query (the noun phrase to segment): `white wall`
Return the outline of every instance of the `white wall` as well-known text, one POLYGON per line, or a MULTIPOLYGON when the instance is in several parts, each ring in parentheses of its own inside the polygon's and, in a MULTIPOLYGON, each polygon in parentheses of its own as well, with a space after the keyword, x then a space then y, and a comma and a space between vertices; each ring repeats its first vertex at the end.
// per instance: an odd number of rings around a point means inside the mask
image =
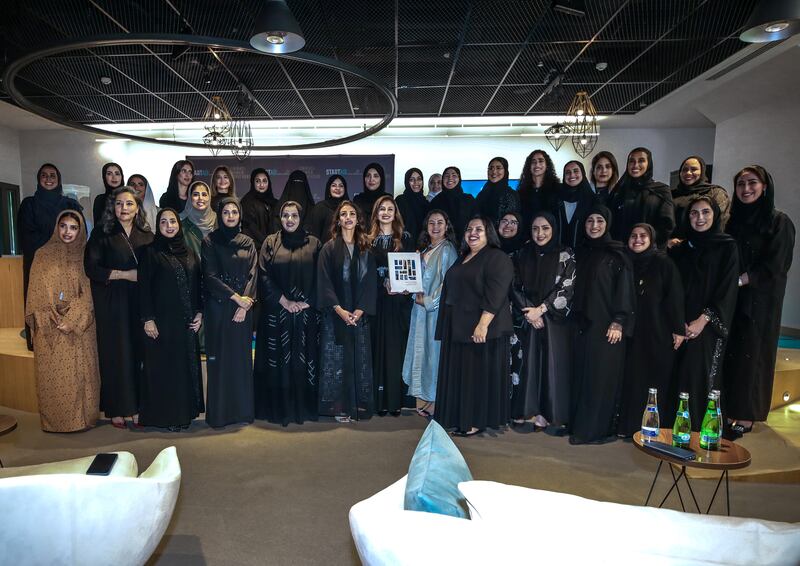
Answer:
MULTIPOLYGON (((148 178, 157 198, 165 190, 172 164, 187 155, 201 153, 205 150, 181 148, 136 142, 117 141, 98 143, 95 135, 76 131, 58 130, 50 131, 21 132, 23 192, 30 195, 35 188, 35 173, 43 162, 50 161, 61 169, 63 182, 91 186, 95 195, 103 189, 100 174, 102 165, 110 160, 120 163, 126 175, 141 173, 148 178)), ((293 152, 297 154, 396 154, 395 191, 402 191, 402 173, 410 167, 419 167, 427 177, 434 172, 440 172, 448 165, 459 166, 465 179, 485 179, 487 162, 497 155, 508 158, 511 177, 518 177, 528 153, 537 148, 543 148, 551 155, 560 174, 564 164, 577 156, 567 142, 559 152, 554 152, 544 138, 520 137, 498 137, 400 138, 379 135, 337 147, 293 152)), ((713 155, 714 129, 602 129, 597 149, 614 152, 622 168, 629 150, 642 144, 653 150, 656 178, 667 183, 670 171, 678 168, 684 157, 694 153, 710 160, 713 155)), ((588 167, 591 156, 583 161, 588 167)))
MULTIPOLYGON (((800 122, 793 99, 750 110, 717 124, 714 155, 715 177, 727 187, 731 187, 733 176, 746 165, 759 164, 772 174, 776 186, 775 199, 776 207, 788 214, 793 220, 796 226, 800 227, 800 189, 797 172, 797 150, 800 145, 800 122)), ((795 245, 793 266, 790 271, 781 325, 797 329, 800 327, 800 245, 795 245)))
POLYGON ((6 127, 0 126, 0 182, 16 185, 20 185, 21 172, 20 165, 20 136, 17 131, 6 127))

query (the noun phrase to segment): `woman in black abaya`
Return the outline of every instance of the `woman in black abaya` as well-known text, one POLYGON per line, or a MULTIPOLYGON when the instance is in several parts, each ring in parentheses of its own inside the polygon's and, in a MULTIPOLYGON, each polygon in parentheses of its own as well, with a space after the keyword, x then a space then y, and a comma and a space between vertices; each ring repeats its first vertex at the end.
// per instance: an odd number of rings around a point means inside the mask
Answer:
POLYGON ((375 313, 377 278, 375 262, 365 233, 360 209, 349 201, 343 201, 335 212, 331 238, 320 251, 317 267, 317 305, 322 314, 322 327, 320 340, 321 360, 319 414, 336 417, 337 422, 348 422, 352 419, 369 419, 374 411, 375 394, 373 388, 370 319, 375 313))
POLYGON ((782 308, 787 282, 787 274, 792 262, 795 237, 795 228, 790 218, 774 206, 774 183, 770 174, 762 166, 754 165, 741 170, 734 178, 735 195, 727 231, 736 241, 739 253, 739 293, 724 368, 725 390, 727 394, 727 415, 733 422, 732 430, 738 434, 750 432, 754 421, 766 421, 770 407, 782 308))
POLYGON ((369 239, 377 270, 377 291, 376 314, 372 322, 373 373, 376 399, 375 410, 380 416, 389 413, 395 416, 399 415, 403 406, 405 388, 402 379, 402 366, 407 343, 413 298, 407 293, 393 293, 389 291, 389 279, 388 252, 410 252, 415 249, 411 236, 404 230, 403 219, 397 211, 394 199, 387 194, 376 200, 371 217, 369 239))
POLYGON ((499 242, 494 226, 487 217, 474 217, 468 224, 461 247, 461 256, 446 273, 440 304, 440 313, 437 321, 436 338, 441 341, 441 348, 434 418, 445 428, 454 428, 459 435, 472 436, 487 428, 500 428, 507 425, 509 418, 509 358, 509 337, 513 331, 509 302, 509 297, 513 276, 513 265, 508 256, 499 249, 499 242))
MULTIPOLYGON (((63 190, 60 171, 52 164, 46 163, 41 166, 37 173, 37 183, 34 195, 25 198, 21 201, 17 215, 17 225, 18 235, 23 257, 23 292, 26 300, 30 272, 34 257, 36 251, 47 243, 51 237, 59 214, 65 210, 75 210, 82 214, 82 208, 78 202, 63 195, 63 190)), ((30 330, 26 324, 26 338, 28 350, 33 351, 33 346, 30 330)))
POLYGON ((530 419, 534 419, 534 425, 540 429, 552 424, 556 431, 568 423, 569 415, 571 360, 571 338, 567 321, 574 289, 576 265, 572 250, 558 242, 554 231, 555 217, 544 211, 535 217, 531 230, 532 240, 514 256, 515 278, 512 293, 513 304, 523 315, 523 325, 519 334, 523 354, 519 382, 511 399, 511 416, 515 424, 521 424, 530 419))
POLYGON ((375 202, 382 196, 386 194, 386 181, 384 169, 379 163, 370 163, 364 168, 363 183, 363 190, 353 198, 353 203, 360 208, 362 217, 367 219, 371 217, 372 212, 375 202))
POLYGON ((323 200, 315 204, 313 208, 306 218, 306 224, 305 228, 309 233, 313 235, 323 244, 327 242, 331 237, 331 230, 334 213, 341 202, 349 199, 346 180, 343 176, 336 174, 328 178, 325 189, 325 196, 323 200))
POLYGON ((257 253, 252 239, 240 232, 241 207, 234 197, 224 197, 218 201, 218 228, 203 240, 201 249, 206 330, 205 337, 205 350, 207 358, 207 406, 205 420, 211 427, 222 427, 229 424, 253 422, 254 416, 252 348, 253 307, 256 296, 257 278, 257 253))
POLYGON ((288 200, 280 211, 281 229, 267 238, 259 254, 259 293, 262 309, 258 325, 255 368, 256 417, 286 426, 292 422, 300 424, 307 420, 316 421, 318 413, 319 357, 319 327, 320 317, 316 301, 317 262, 321 246, 318 239, 300 226, 300 204, 288 200))
MULTIPOLYGON (((525 230, 522 224, 522 218, 519 212, 509 212, 499 220, 497 229, 501 250, 513 258, 530 238, 530 232, 525 230)), ((512 319, 514 332, 510 337, 510 352, 511 356, 510 369, 511 383, 512 387, 518 385, 520 380, 520 370, 522 363, 522 343, 520 339, 525 321, 522 311, 512 302, 512 319)))
POLYGON ((655 244, 655 231, 651 225, 642 223, 634 226, 628 240, 628 252, 633 264, 636 295, 636 325, 626 347, 625 379, 623 384, 620 419, 618 433, 625 437, 630 437, 641 428, 642 413, 647 402, 649 388, 656 388, 663 399, 672 394, 673 365, 676 351, 684 341, 684 300, 683 287, 677 267, 655 244))
POLYGON ((100 408, 116 427, 124 428, 126 418, 135 424, 138 420, 143 340, 139 309, 139 264, 143 256, 145 247, 153 241, 153 233, 148 230, 144 210, 134 190, 129 187, 121 187, 112 192, 106 204, 106 210, 100 222, 94 229, 85 249, 84 262, 85 271, 90 280, 96 319, 99 365, 101 378, 101 393, 100 408))
MULTIPOLYGON (((686 241, 669 251, 679 270, 685 292, 685 304, 684 308, 686 341, 676 355, 674 388, 669 398, 666 426, 672 426, 679 392, 688 392, 692 429, 699 432, 706 406, 708 392, 713 389, 722 389, 722 367, 727 339, 729 334, 736 304, 739 261, 736 241, 720 229, 721 214, 715 201, 709 196, 701 196, 696 199, 687 211, 689 227, 686 241)), ((722 390, 723 408, 727 402, 727 391, 722 390)))
POLYGON ((429 203, 424 194, 424 178, 420 169, 416 168, 412 168, 405 172, 404 183, 405 189, 403 193, 396 197, 395 201, 399 212, 403 220, 405 231, 409 233, 413 241, 416 242, 424 228, 423 223, 429 209, 429 203))
POLYGON ((508 161, 502 157, 495 157, 488 163, 487 174, 488 179, 476 198, 476 212, 491 219, 493 223, 497 223, 505 214, 521 212, 519 193, 508 186, 509 173, 508 168, 508 161))
POLYGON ((241 232, 252 239, 258 252, 267 236, 275 232, 275 211, 277 204, 277 200, 274 196, 272 189, 272 183, 268 172, 262 168, 256 168, 251 172, 250 181, 250 189, 241 200, 242 217, 241 224, 241 232))
POLYGON ((597 200, 586 177, 585 169, 582 163, 578 161, 570 161, 564 166, 563 179, 555 198, 554 214, 556 222, 554 228, 556 237, 561 244, 574 250, 578 247, 585 237, 584 221, 589 210, 597 200))
POLYGON ((705 161, 700 156, 690 156, 683 161, 679 170, 679 183, 672 191, 672 195, 676 225, 675 229, 669 242, 670 247, 679 244, 681 240, 685 238, 688 230, 686 211, 695 197, 707 195, 714 199, 721 212, 721 228, 725 230, 730 214, 730 199, 724 188, 710 183, 707 178, 705 161))
POLYGON ((576 283, 570 316, 575 334, 572 391, 572 408, 570 418, 570 444, 576 444, 609 442, 616 439, 616 421, 624 372, 626 341, 633 331, 635 304, 632 267, 621 243, 611 239, 609 232, 611 221, 610 211, 602 205, 596 205, 590 209, 585 225, 586 238, 576 253, 576 283))
POLYGON ((141 316, 147 337, 145 343, 145 376, 142 389, 140 419, 142 425, 166 428, 175 432, 188 428, 192 420, 204 411, 203 392, 199 346, 197 333, 203 321, 200 291, 201 267, 199 258, 185 243, 178 214, 174 210, 167 208, 160 211, 157 218, 158 230, 152 244, 146 247, 139 267, 141 316))
POLYGON ((545 151, 537 149, 530 153, 526 159, 520 177, 518 189, 523 220, 523 226, 527 227, 531 225, 535 214, 543 210, 553 212, 560 183, 551 158, 545 151))
POLYGON ((649 223, 656 231, 656 242, 659 247, 664 247, 675 226, 674 208, 669 187, 663 183, 653 180, 653 161, 651 152, 646 148, 641 147, 633 149, 628 156, 626 172, 618 182, 608 202, 608 207, 613 215, 613 219, 611 236, 617 241, 626 241, 634 224, 641 223, 649 223))
POLYGON ((472 216, 475 203, 474 199, 471 195, 464 193, 461 183, 462 178, 460 170, 454 166, 448 166, 442 174, 442 191, 430 202, 430 208, 444 211, 450 219, 456 234, 457 241, 462 241, 466 224, 472 216))
POLYGON ((123 186, 124 182, 123 172, 121 166, 114 162, 106 163, 102 168, 102 176, 104 188, 104 192, 96 196, 93 203, 93 224, 97 225, 101 220, 106 208, 106 201, 115 189, 123 186))

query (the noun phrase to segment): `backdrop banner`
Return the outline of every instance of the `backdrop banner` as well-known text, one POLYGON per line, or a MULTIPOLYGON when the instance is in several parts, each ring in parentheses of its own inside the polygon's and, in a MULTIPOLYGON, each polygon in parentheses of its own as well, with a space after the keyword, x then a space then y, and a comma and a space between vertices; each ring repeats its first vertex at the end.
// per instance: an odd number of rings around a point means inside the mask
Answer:
POLYGON ((237 196, 241 198, 249 189, 250 174, 253 169, 261 167, 269 171, 274 196, 279 199, 290 173, 295 170, 301 170, 306 173, 315 203, 323 200, 326 180, 332 175, 339 174, 347 180, 348 192, 351 199, 363 190, 363 170, 366 165, 375 162, 380 164, 384 169, 386 177, 385 184, 387 192, 393 194, 395 154, 386 155, 294 155, 272 156, 252 156, 241 162, 233 156, 216 156, 206 155, 185 157, 195 165, 195 178, 211 184, 211 175, 216 167, 223 165, 228 167, 234 176, 237 196))

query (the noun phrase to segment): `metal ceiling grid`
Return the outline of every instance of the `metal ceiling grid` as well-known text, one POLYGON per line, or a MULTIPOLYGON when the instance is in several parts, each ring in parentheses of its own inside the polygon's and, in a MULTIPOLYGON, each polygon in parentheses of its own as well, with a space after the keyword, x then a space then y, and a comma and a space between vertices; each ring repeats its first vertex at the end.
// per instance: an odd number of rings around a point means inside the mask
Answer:
MULTIPOLYGON (((287 0, 307 38, 306 51, 338 59, 372 73, 397 93, 400 115, 552 114, 564 112, 576 90, 588 89, 601 113, 634 113, 743 48, 737 33, 758 0, 586 0, 586 15, 579 18, 550 10, 551 0, 508 0, 502 3, 473 0, 337 0, 287 0), (544 98, 546 84, 563 72, 562 83, 544 98), (594 67, 601 61, 608 66, 601 72, 594 67)), ((113 46, 60 55, 57 62, 38 62, 23 72, 20 89, 77 121, 198 120, 212 94, 221 94, 233 109, 240 82, 256 95, 251 117, 302 118, 321 116, 352 117, 378 115, 387 104, 365 83, 349 75, 300 62, 222 50, 215 54, 195 46, 175 59, 169 46, 113 46), (111 85, 101 85, 99 76, 111 77, 111 85)), ((248 41, 261 0, 29 0, 4 7, 0 44, 10 62, 16 55, 52 43, 100 35, 130 33, 190 33, 248 41)))

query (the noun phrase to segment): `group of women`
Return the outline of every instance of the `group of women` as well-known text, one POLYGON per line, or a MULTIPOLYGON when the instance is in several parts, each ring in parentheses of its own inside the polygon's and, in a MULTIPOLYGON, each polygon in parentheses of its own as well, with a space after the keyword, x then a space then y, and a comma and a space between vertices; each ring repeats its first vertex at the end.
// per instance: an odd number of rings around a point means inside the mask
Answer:
POLYGON ((184 429, 202 412, 214 428, 261 419, 285 425, 330 416, 341 422, 400 413, 405 406, 466 437, 509 424, 569 436, 572 443, 601 443, 638 430, 649 387, 658 387, 668 425, 680 391, 689 392, 693 427, 698 430, 709 389, 721 389, 730 432, 742 434, 767 417, 782 302, 795 239, 792 221, 774 207, 774 183, 762 166, 747 166, 734 177, 734 198, 706 179, 704 161, 695 155, 683 161, 676 189, 653 180, 653 155, 644 147, 631 151, 621 176, 611 152, 596 153, 588 177, 581 161, 569 161, 560 179, 547 152, 535 149, 526 159, 517 191, 509 186, 508 162, 500 156, 489 161, 486 183, 476 199, 462 191, 460 169, 451 166, 429 179, 426 199, 422 170, 409 169, 397 199, 387 190, 384 170, 377 162, 365 166, 362 191, 351 200, 344 177, 330 176, 323 200, 315 204, 304 172, 293 172, 278 200, 266 169, 252 171, 249 191, 238 201, 232 172, 218 166, 207 183, 195 178, 191 161, 176 162, 158 208, 145 177, 133 174, 124 185, 121 166, 112 162, 102 168, 105 191, 94 202, 95 227, 86 243, 86 226, 78 204, 62 196, 59 171, 49 163, 40 169, 36 194, 22 202, 19 221, 28 265, 26 318, 35 346, 43 429, 57 432, 92 427, 100 410, 118 427, 184 429), (389 253, 414 251, 422 255, 422 293, 396 293, 389 281, 389 253), (207 361, 207 394, 202 393, 201 352, 207 361), (250 343, 255 329, 255 362, 250 343))

